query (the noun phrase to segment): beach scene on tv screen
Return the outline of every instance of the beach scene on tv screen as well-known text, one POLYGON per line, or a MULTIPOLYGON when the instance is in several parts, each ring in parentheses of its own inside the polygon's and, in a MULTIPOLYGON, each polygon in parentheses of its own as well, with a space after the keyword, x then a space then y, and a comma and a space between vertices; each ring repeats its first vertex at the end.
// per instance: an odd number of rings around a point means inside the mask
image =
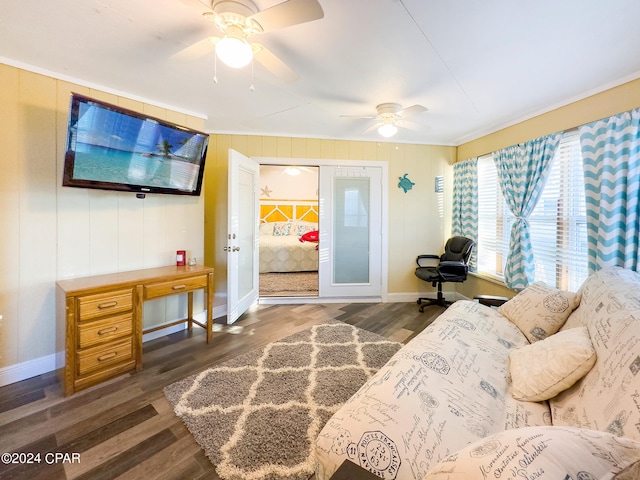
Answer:
POLYGON ((77 124, 72 130, 72 142, 75 141, 75 156, 73 178, 84 180, 177 189, 188 192, 196 190, 202 153, 207 139, 202 135, 163 125, 151 119, 142 119, 120 113, 92 104, 80 103, 77 124))

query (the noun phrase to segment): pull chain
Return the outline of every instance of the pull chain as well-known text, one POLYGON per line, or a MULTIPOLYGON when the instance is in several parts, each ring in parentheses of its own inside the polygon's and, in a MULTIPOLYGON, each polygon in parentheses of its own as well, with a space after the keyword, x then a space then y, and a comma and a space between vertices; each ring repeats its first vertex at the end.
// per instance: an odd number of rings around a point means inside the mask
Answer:
POLYGON ((251 80, 250 91, 255 91, 255 88, 253 83, 254 77, 254 60, 252 56, 251 65, 251 80))

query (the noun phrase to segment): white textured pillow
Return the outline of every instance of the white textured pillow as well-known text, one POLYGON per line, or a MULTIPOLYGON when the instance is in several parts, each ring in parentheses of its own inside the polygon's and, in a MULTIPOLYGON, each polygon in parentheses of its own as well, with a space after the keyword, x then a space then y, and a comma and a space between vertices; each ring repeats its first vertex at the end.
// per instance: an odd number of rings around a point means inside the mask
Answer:
POLYGON ((558 331, 578 304, 579 298, 575 293, 563 291, 549 286, 542 282, 535 282, 520 292, 514 297, 499 307, 498 311, 518 327, 531 343, 541 340, 558 331))
POLYGON ((605 432, 567 427, 545 426, 536 426, 507 430, 490 436, 465 447, 434 466, 422 480, 475 480, 523 478, 541 480, 580 479, 597 479, 602 480, 616 478, 627 480, 625 476, 614 477, 640 459, 640 443, 623 437, 617 437, 605 432))
POLYGON ((517 400, 537 402, 549 399, 570 387, 589 372, 595 363, 596 355, 586 327, 579 327, 560 332, 541 341, 522 347, 511 350, 509 356, 509 366, 512 385, 512 396, 517 400))
POLYGON ((259 233, 263 235, 273 235, 274 225, 273 223, 261 223, 259 227, 259 233))

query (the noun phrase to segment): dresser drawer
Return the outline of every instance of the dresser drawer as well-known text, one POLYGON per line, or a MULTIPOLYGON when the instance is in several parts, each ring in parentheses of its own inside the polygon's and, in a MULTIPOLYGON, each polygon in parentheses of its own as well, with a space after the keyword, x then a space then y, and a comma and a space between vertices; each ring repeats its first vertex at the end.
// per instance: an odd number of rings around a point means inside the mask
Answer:
POLYGON ((153 283, 144 286, 144 299, 150 299, 178 293, 191 291, 204 288, 207 286, 207 275, 197 276, 198 277, 187 278, 183 280, 153 283))
POLYGON ((78 352, 78 375, 82 376, 94 371, 109 367, 116 364, 133 358, 133 342, 131 337, 112 342, 94 347, 78 352))
POLYGON ((133 321, 131 313, 126 313, 90 322, 80 323, 78 326, 78 348, 81 349, 107 342, 125 336, 131 336, 133 329, 133 321))
POLYGON ((132 310, 133 300, 132 288, 118 291, 107 292, 99 294, 78 297, 79 307, 79 313, 80 321, 83 321, 107 315, 130 311, 132 310))

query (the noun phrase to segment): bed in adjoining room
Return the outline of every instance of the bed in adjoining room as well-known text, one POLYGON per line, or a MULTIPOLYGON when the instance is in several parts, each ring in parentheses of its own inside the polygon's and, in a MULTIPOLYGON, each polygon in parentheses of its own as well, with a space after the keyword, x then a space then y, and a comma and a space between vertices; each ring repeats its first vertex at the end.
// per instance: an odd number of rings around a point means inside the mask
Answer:
POLYGON ((318 270, 318 258, 317 243, 310 241, 301 241, 301 237, 310 232, 317 231, 318 227, 317 223, 302 221, 290 221, 286 222, 272 222, 260 224, 259 249, 259 273, 305 272, 318 270))

